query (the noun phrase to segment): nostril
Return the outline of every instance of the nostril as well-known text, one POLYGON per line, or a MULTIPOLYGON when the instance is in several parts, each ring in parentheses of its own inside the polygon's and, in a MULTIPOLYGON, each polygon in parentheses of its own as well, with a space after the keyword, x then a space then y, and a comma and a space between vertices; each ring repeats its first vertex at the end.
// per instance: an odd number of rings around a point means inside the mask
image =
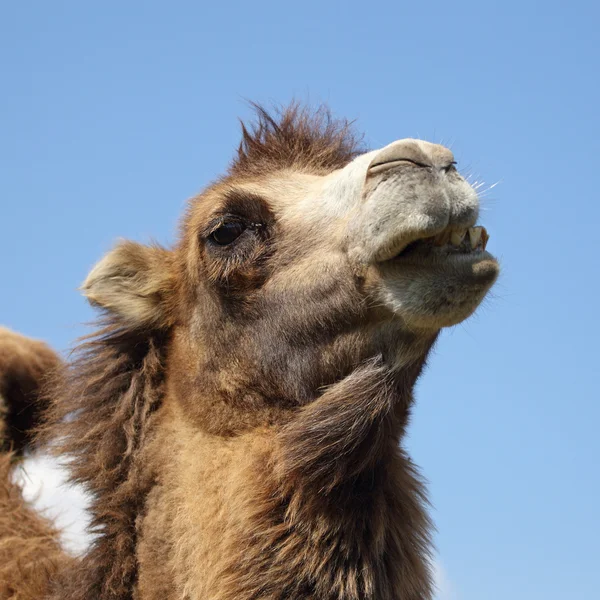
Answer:
POLYGON ((453 153, 445 147, 420 140, 410 139, 404 139, 392 143, 375 153, 368 168, 368 175, 375 175, 385 170, 403 165, 410 167, 411 166, 447 173, 456 169, 453 153))
POLYGON ((410 163, 416 166, 423 168, 429 168, 432 166, 431 165, 426 163, 415 160, 409 159, 404 159, 404 162, 410 163))
POLYGON ((424 168, 431 167, 432 163, 429 156, 421 149, 417 140, 405 139, 393 143, 385 147, 376 153, 369 166, 369 171, 371 175, 387 169, 402 165, 413 166, 424 168))
POLYGON ((412 164, 412 165, 424 168, 430 167, 430 165, 410 159, 406 158, 389 158, 391 159, 384 160, 377 162, 372 163, 369 168, 372 169, 386 165, 392 166, 398 164, 412 164))
POLYGON ((387 170, 404 165, 412 166, 414 167, 432 169, 431 165, 426 164, 422 162, 405 158, 398 159, 391 159, 378 162, 373 162, 368 169, 368 175, 372 176, 387 170))

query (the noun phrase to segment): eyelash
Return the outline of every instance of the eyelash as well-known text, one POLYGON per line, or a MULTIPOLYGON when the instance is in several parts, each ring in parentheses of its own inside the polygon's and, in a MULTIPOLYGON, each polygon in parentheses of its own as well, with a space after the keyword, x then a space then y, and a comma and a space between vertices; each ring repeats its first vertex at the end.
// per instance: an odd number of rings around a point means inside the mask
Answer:
POLYGON ((248 222, 244 219, 239 217, 240 216, 226 214, 213 221, 207 229, 205 233, 205 237, 209 237, 213 233, 219 228, 225 224, 231 222, 238 222, 244 225, 245 229, 262 229, 265 225, 264 223, 260 223, 248 222))

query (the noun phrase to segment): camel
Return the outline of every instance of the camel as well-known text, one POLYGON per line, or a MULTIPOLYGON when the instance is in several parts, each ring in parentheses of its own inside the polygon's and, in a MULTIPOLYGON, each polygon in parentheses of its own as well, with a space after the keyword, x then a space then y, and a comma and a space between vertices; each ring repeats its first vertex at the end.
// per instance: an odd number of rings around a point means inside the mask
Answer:
MULTIPOLYGON (((427 600, 432 598, 431 533, 424 482, 402 445, 413 402, 413 387, 442 328, 457 325, 473 313, 498 277, 498 262, 486 250, 488 234, 478 223, 478 195, 459 173, 450 149, 416 139, 401 139, 375 151, 363 149, 348 122, 335 120, 325 108, 313 111, 294 105, 271 114, 259 106, 253 124, 242 124, 242 142, 227 172, 191 201, 182 221, 180 239, 170 248, 123 240, 102 258, 83 282, 83 294, 102 314, 98 331, 80 344, 76 356, 55 378, 41 438, 57 455, 67 457, 72 480, 86 487, 91 497, 93 544, 82 558, 53 559, 43 597, 28 592, 26 580, 14 593, 14 598, 59 600, 427 600)), ((51 524, 40 522, 51 540, 51 524)))

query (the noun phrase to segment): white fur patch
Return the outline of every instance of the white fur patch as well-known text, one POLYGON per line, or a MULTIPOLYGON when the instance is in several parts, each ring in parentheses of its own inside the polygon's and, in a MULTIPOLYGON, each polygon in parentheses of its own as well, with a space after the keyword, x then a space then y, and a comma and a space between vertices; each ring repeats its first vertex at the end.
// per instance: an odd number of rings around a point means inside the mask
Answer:
POLYGON ((93 536, 87 531, 90 521, 90 516, 87 511, 89 500, 81 487, 71 484, 66 480, 68 476, 66 470, 56 459, 44 454, 37 454, 27 458, 15 472, 14 479, 22 488, 24 498, 33 505, 35 509, 54 521, 61 532, 61 540, 68 551, 77 555, 82 554, 88 548, 93 536))

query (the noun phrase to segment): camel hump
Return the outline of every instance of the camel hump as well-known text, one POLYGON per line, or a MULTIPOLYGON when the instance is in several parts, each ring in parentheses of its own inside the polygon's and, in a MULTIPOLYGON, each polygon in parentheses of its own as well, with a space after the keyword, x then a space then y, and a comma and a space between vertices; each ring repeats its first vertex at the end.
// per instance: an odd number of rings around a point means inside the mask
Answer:
POLYGON ((59 356, 44 342, 30 338, 0 326, 0 451, 14 451, 20 453, 32 442, 35 430, 40 424, 46 403, 42 391, 45 383, 61 363, 59 356))

